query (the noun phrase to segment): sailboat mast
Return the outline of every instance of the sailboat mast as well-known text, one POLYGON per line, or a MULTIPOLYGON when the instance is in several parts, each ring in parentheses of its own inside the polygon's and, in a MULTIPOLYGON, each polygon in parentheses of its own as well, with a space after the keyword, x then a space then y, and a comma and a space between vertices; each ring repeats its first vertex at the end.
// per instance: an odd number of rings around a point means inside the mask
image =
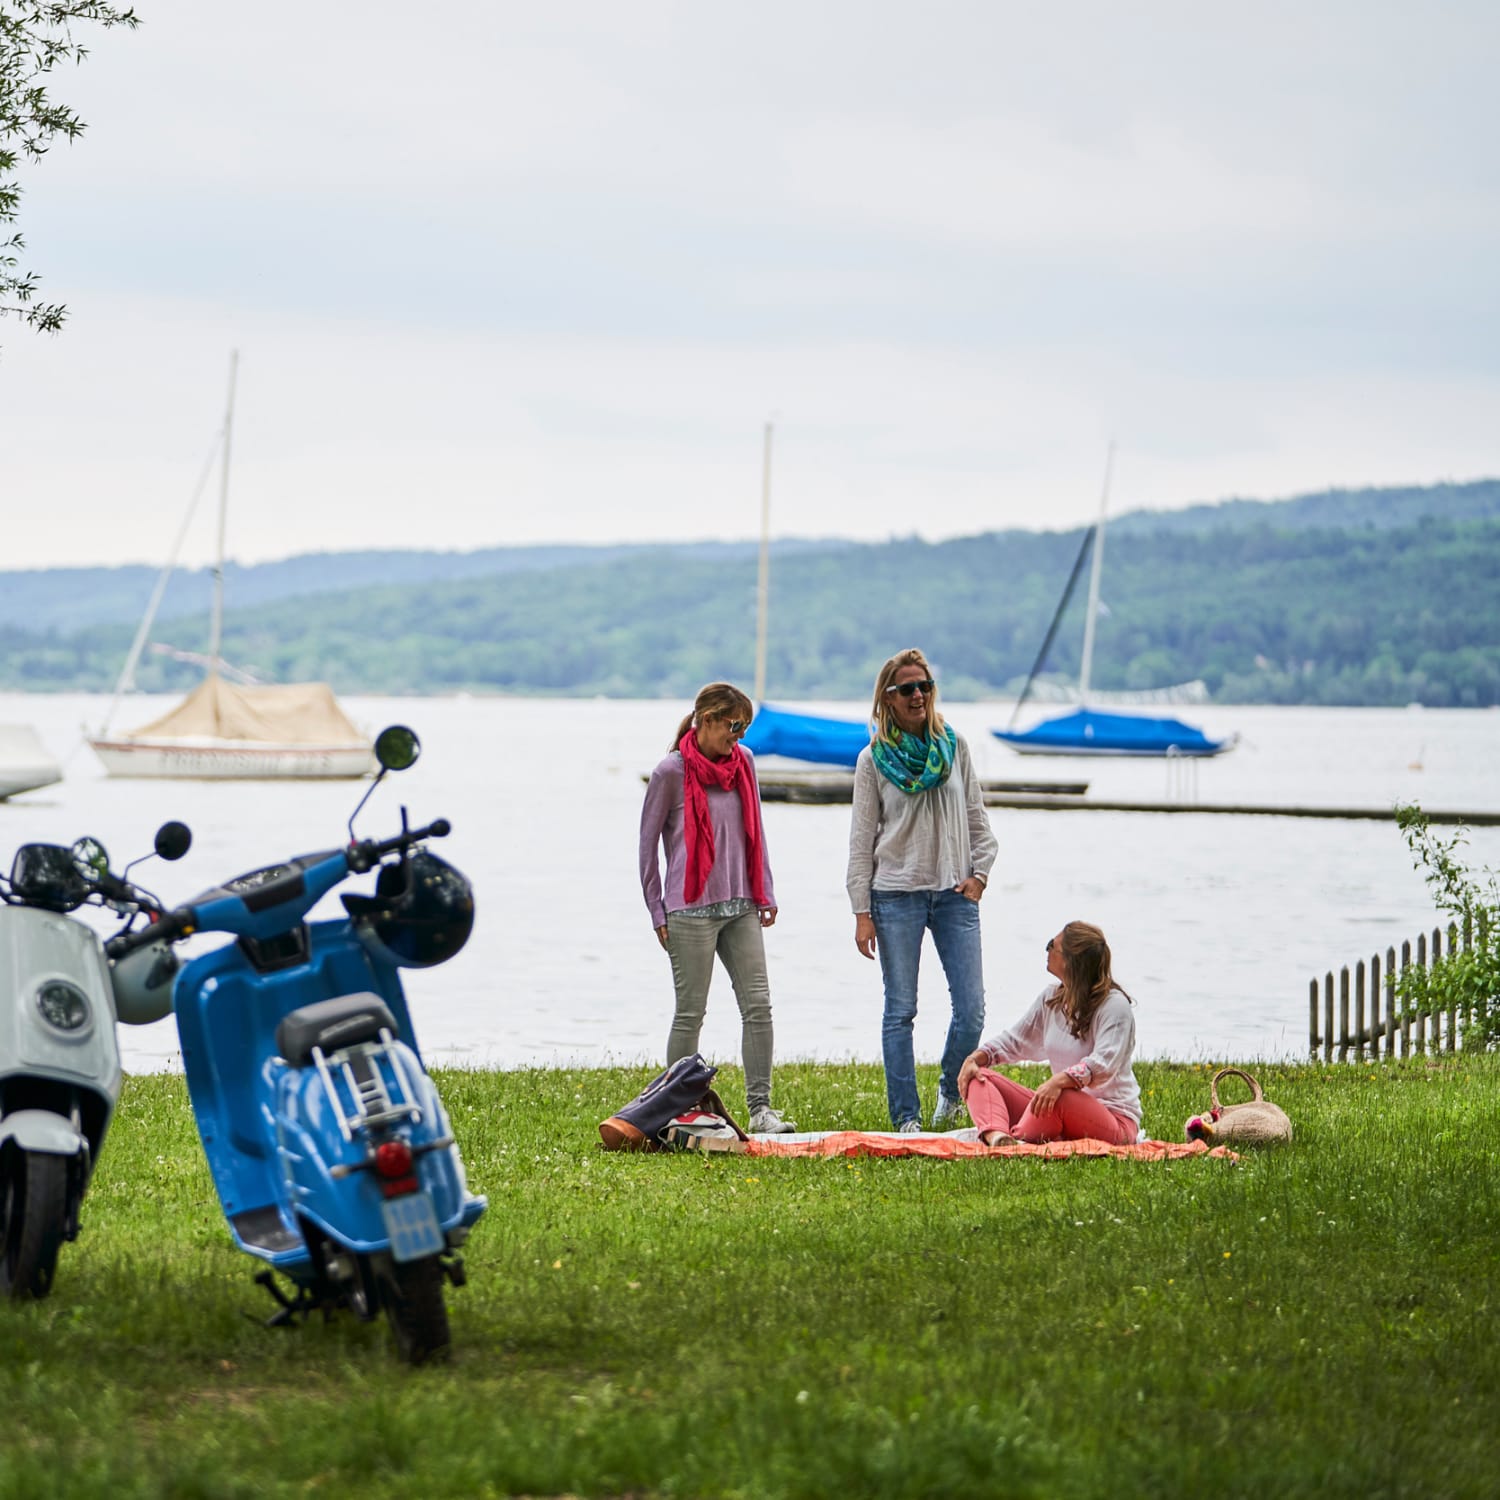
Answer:
POLYGON ((764 702, 766 682, 767 631, 768 623, 770 491, 773 424, 768 420, 764 426, 761 524, 757 592, 757 626, 754 689, 754 701, 757 708, 764 702))
POLYGON ((213 603, 209 657, 211 675, 217 675, 221 657, 223 613, 223 572, 225 551, 232 426, 238 355, 237 350, 231 352, 228 395, 222 439, 220 501, 217 549, 213 577, 213 603))
POLYGON ((1079 678, 1079 696, 1081 705, 1086 707, 1089 692, 1096 623, 1099 603, 1100 582, 1105 533, 1105 525, 1115 445, 1111 441, 1108 450, 1099 519, 1095 530, 1084 638, 1079 678))

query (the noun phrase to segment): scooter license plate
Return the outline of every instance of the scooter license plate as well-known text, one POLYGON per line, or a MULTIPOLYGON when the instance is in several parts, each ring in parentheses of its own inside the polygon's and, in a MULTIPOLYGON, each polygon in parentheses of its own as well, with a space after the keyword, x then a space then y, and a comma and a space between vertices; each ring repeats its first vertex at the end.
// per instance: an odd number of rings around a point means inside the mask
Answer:
POLYGON ((393 1259, 398 1262, 407 1262, 439 1253, 445 1248, 445 1240, 430 1196, 423 1191, 384 1201, 381 1205, 393 1259))

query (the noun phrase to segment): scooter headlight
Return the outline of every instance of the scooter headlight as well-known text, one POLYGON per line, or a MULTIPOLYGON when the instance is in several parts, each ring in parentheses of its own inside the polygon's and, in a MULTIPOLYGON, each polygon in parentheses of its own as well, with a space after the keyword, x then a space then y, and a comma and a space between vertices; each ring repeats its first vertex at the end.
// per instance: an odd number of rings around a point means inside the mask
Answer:
POLYGON ((44 1020, 56 1029, 67 1032, 77 1031, 87 1024, 90 1017, 90 1008, 87 996, 76 986, 64 980, 52 980, 41 986, 37 994, 37 1005, 44 1020))

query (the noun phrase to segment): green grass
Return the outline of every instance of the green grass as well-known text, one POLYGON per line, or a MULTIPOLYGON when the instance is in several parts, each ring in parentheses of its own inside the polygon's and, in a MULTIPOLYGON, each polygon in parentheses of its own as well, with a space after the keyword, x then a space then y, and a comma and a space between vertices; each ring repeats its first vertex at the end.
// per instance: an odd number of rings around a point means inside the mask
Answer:
MULTIPOLYGON (((603 1154, 595 1124, 635 1094, 652 1070, 445 1072, 441 1078, 473 1183, 491 1202, 469 1245, 470 1285, 448 1294, 456 1348, 447 1366, 409 1371, 393 1362, 385 1327, 347 1318, 269 1332, 244 1315, 269 1310, 247 1259, 230 1249, 179 1079, 130 1078, 74 1244, 66 1247, 50 1299, 0 1307, 0 1500, 69 1496, 152 1497, 611 1495, 790 1497, 1095 1496, 1493 1496, 1500 1481, 1500 1346, 1495 1315, 1500 1059, 1445 1059, 1427 1064, 1256 1069, 1296 1124, 1297 1141, 1242 1161, 813 1161, 603 1154)), ((803 1065, 778 1069, 778 1101, 806 1127, 884 1127, 884 1091, 878 1067, 803 1065)), ((1180 1140, 1183 1120, 1208 1102, 1208 1067, 1155 1064, 1139 1068, 1151 1133, 1180 1140)), ((730 1107, 744 1104, 737 1071, 720 1076, 730 1107)))

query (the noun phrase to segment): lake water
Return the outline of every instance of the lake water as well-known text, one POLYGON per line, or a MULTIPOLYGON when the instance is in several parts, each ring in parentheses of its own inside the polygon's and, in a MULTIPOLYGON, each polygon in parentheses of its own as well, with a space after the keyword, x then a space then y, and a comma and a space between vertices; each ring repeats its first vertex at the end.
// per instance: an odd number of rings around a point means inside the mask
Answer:
MULTIPOLYGON (((368 837, 395 832, 403 800, 415 822, 450 817, 455 832, 438 848, 474 880, 480 918, 467 949, 448 965, 407 977, 417 1034, 431 1060, 500 1066, 661 1060, 671 1013, 671 977, 640 897, 635 858, 643 773, 657 762, 685 706, 674 702, 349 698, 345 707, 362 726, 409 722, 424 740, 421 763, 378 789, 357 826, 368 837)), ((1282 1058, 1306 1053, 1308 979, 1430 928, 1435 910, 1393 823, 1288 819, 1283 817, 990 810, 1001 852, 981 911, 990 1026, 1011 1019, 1044 982, 1043 942, 1069 918, 1097 921, 1111 938, 1117 976, 1138 1001, 1140 1055, 1191 1060, 1282 1058)), ((192 852, 176 867, 152 860, 136 874, 171 903, 250 868, 339 842, 362 787, 353 783, 205 783, 107 780, 81 736, 106 709, 104 697, 0 695, 0 722, 30 722, 67 768, 63 783, 0 804, 0 859, 18 843, 100 837, 119 865, 147 850, 159 822, 180 817, 196 834, 192 852)), ((1500 810, 1500 712, 1212 707, 1185 714, 1211 734, 1239 731, 1240 747, 1195 769, 1201 802, 1383 807, 1414 798, 1430 809, 1500 810)), ((782 914, 767 936, 778 1058, 878 1059, 881 1005, 878 967, 857 955, 843 885, 850 809, 776 804, 764 812, 782 914)), ((983 777, 1089 779, 1095 796, 1159 801, 1169 789, 1163 762, 1023 760, 988 734, 1008 718, 1008 704, 948 705, 983 777)), ((140 1072, 176 1066, 176 1032, 170 1020, 120 1033, 127 1068, 140 1072)), ((918 1057, 937 1059, 948 1015, 940 969, 928 947, 917 1028, 918 1057)), ((722 1061, 738 1060, 738 1012, 722 972, 710 996, 703 1051, 722 1061)), ((1477 828, 1470 841, 1473 863, 1500 866, 1500 829, 1477 828)), ((171 700, 138 698, 116 717, 116 728, 149 721, 171 700)), ((862 704, 808 706, 857 718, 862 704)))

